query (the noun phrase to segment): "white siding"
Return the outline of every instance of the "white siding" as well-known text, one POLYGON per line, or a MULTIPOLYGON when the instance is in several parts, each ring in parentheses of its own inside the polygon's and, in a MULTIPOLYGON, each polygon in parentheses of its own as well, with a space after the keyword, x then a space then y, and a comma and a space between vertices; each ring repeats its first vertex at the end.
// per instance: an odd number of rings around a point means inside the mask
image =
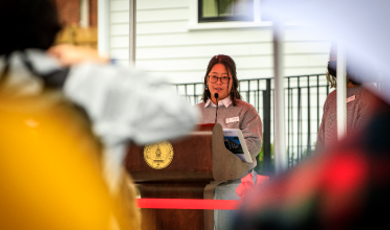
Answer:
POLYGON ((110 30, 110 53, 111 57, 118 59, 118 62, 122 64, 128 65, 129 53, 128 49, 129 45, 129 0, 110 0, 110 21, 109 23, 110 27, 109 32, 110 30))
MULTIPOLYGON (((238 77, 242 79, 273 77, 272 48, 272 32, 270 27, 237 28, 192 30, 189 29, 190 13, 190 0, 143 0, 137 2, 136 66, 166 76, 175 83, 201 82, 204 75, 208 62, 213 55, 220 54, 226 54, 232 56, 237 65, 238 77)), ((330 43, 313 34, 296 27, 287 27, 285 33, 284 61, 286 75, 293 75, 325 73, 330 49, 330 43)), ((110 54, 121 63, 128 63, 129 25, 129 2, 125 0, 110 0, 111 11, 110 24, 110 54)))

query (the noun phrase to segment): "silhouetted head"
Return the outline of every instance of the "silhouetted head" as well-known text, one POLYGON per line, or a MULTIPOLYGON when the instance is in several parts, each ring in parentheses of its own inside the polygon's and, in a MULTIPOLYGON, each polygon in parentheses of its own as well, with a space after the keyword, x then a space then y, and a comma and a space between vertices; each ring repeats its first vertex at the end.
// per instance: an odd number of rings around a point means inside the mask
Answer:
POLYGON ((53 43, 57 34, 61 28, 59 21, 56 5, 54 0, 0 0, 0 27, 3 32, 0 38, 0 55, 9 54, 17 50, 24 50, 30 48, 36 48, 45 50, 49 48, 53 43))

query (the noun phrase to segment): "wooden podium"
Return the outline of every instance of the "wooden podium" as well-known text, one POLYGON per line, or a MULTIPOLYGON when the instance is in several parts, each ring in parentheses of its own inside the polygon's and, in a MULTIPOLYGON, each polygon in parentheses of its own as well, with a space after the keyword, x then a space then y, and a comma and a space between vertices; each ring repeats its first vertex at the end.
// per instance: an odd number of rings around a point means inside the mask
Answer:
MULTIPOLYGON (((176 141, 171 142, 174 154, 171 162, 166 168, 160 169, 154 169, 146 163, 144 156, 144 146, 139 146, 131 144, 126 158, 125 165, 126 169, 130 173, 140 192, 142 198, 169 198, 192 199, 213 199, 214 190, 217 185, 222 182, 241 178, 247 174, 249 170, 249 164, 244 162, 225 148, 224 144, 222 128, 220 124, 202 124, 188 136, 176 141)), ((209 230, 213 230, 214 221, 213 214, 214 210, 188 210, 166 209, 141 209, 142 217, 141 225, 143 230, 176 230, 191 229, 198 230, 202 229, 209 230)))

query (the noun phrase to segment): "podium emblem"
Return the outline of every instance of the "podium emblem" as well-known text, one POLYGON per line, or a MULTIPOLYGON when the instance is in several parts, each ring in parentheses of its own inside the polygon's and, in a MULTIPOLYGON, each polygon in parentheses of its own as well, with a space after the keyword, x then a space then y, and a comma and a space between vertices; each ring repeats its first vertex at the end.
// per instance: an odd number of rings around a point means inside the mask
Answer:
POLYGON ((167 167, 172 161, 174 153, 173 148, 170 142, 166 141, 156 143, 144 146, 144 158, 146 162, 151 168, 156 169, 163 169, 167 167))

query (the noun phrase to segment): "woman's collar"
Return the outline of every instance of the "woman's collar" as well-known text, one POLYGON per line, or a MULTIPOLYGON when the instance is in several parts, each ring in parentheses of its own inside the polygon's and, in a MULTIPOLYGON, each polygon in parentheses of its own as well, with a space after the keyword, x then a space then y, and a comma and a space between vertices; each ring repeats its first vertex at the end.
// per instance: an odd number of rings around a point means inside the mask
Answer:
MULTIPOLYGON (((230 96, 227 97, 219 101, 218 102, 218 107, 225 106, 227 108, 232 104, 232 100, 231 100, 230 96)), ((216 107, 216 105, 212 102, 210 98, 206 101, 206 102, 204 107, 206 108, 210 106, 211 105, 212 107, 216 107)))

